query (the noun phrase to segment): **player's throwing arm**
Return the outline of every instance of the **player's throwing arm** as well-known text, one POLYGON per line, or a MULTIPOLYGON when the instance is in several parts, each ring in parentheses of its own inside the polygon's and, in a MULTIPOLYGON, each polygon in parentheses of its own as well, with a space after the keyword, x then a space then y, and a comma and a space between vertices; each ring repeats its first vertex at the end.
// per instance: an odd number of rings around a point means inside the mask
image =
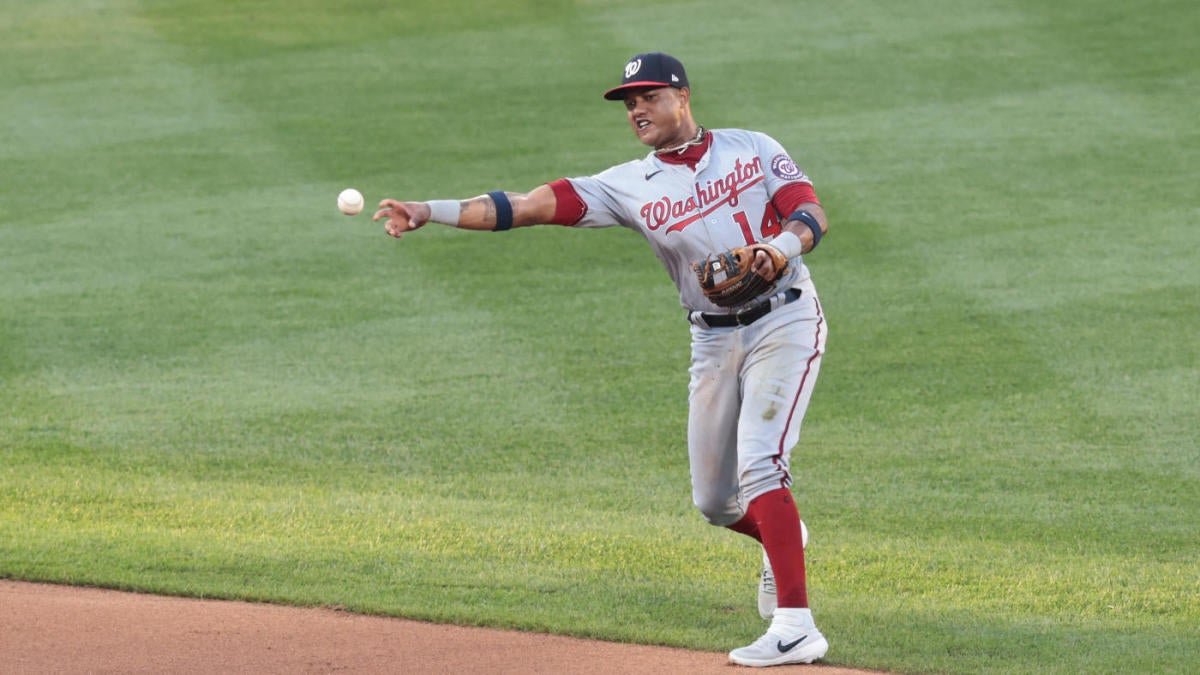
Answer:
POLYGON ((496 191, 465 200, 438 200, 422 202, 403 202, 391 199, 382 200, 373 219, 376 223, 383 220, 386 232, 391 236, 397 238, 430 222, 436 222, 467 230, 498 231, 550 222, 555 212, 556 202, 554 192, 545 184, 527 193, 496 191))

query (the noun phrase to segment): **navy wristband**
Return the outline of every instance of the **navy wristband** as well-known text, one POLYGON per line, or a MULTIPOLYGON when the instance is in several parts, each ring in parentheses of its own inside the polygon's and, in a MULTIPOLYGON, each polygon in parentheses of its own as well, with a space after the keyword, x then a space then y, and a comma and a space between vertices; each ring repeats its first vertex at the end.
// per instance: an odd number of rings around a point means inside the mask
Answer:
POLYGON ((813 235, 813 242, 812 246, 809 250, 810 252, 815 249, 823 234, 821 227, 819 222, 813 214, 806 210, 801 209, 794 212, 788 219, 790 221, 799 221, 804 223, 811 231, 813 235))
POLYGON ((513 211, 511 203, 504 191, 494 191, 487 193, 494 203, 496 208, 496 215, 497 221, 493 231, 502 231, 509 230, 513 224, 513 211))

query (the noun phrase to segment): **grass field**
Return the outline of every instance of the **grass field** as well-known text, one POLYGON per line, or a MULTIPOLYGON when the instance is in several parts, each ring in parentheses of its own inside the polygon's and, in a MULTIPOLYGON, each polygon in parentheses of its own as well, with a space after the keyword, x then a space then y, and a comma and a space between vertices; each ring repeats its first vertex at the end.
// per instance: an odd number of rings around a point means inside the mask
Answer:
POLYGON ((834 663, 906 672, 1193 673, 1200 663, 1200 204, 1199 200, 1200 5, 1193 2, 844 2, 346 1, 214 0, 1 2, 0 27, 0 576, 210 597, 243 598, 713 650, 736 648, 762 632, 753 603, 758 554, 746 539, 707 526, 691 507, 684 439, 688 332, 671 283, 641 238, 629 232, 536 228, 493 236, 429 227, 396 243, 366 219, 338 215, 333 199, 347 185, 378 198, 457 198, 590 173, 643 154, 617 105, 599 99, 631 53, 663 48, 687 63, 700 123, 761 129, 781 141, 814 179, 833 225, 810 262, 832 328, 828 353, 795 462, 798 500, 813 537, 809 553, 810 593, 834 663))

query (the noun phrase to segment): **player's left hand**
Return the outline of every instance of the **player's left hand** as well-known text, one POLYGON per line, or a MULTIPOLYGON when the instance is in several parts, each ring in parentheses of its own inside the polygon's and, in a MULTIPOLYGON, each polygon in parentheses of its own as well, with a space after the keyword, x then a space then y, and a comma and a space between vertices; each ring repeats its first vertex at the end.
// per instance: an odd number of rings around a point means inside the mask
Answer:
POLYGON ((769 244, 756 243, 748 246, 737 247, 694 263, 693 267, 704 295, 713 303, 722 307, 739 307, 774 288, 780 277, 787 273, 789 264, 783 253, 769 244))
MULTIPOLYGON (((771 253, 764 249, 765 246, 770 246, 770 244, 763 244, 755 247, 755 253, 750 270, 768 279, 773 279, 777 278, 776 259, 771 253)), ((786 266, 786 259, 784 259, 784 266, 786 266)))
POLYGON ((375 214, 372 221, 377 222, 385 218, 385 232, 395 238, 400 238, 405 233, 419 228, 429 221, 430 210, 428 205, 422 202, 402 202, 391 199, 384 199, 379 204, 379 209, 375 214))

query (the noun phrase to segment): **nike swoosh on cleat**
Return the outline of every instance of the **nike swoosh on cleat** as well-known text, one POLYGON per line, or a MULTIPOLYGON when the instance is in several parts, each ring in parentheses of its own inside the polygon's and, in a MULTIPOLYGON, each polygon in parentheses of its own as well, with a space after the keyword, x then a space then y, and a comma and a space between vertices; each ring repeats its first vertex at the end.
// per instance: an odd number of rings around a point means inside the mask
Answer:
POLYGON ((664 170, 660 169, 655 171, 645 174, 645 180, 649 180, 654 176, 662 172, 664 170))
POLYGON ((787 653, 806 639, 807 634, 792 642, 785 645, 782 641, 777 641, 777 647, 780 653, 787 653))

